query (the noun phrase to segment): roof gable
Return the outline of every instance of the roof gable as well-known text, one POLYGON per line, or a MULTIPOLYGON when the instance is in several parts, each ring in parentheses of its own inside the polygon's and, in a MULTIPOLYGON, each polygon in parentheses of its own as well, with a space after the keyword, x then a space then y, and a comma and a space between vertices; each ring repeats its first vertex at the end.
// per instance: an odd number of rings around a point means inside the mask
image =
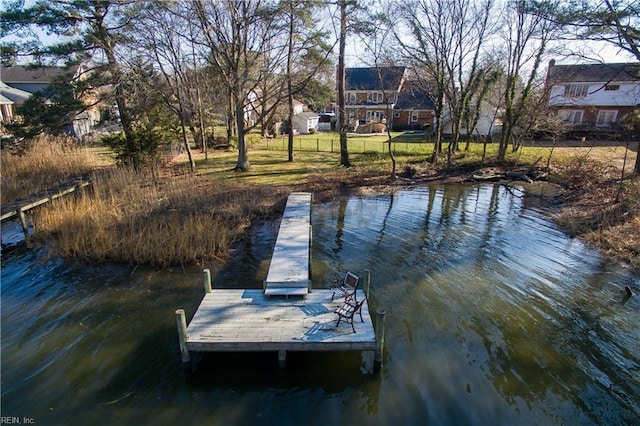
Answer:
POLYGON ((398 98, 395 109, 409 110, 434 110, 434 105, 433 101, 425 92, 409 82, 403 86, 398 98))
POLYGON ((345 68, 345 74, 346 90, 373 90, 396 91, 400 88, 402 82, 405 74, 406 67, 401 66, 395 67, 361 68, 345 68), (382 88, 380 83, 382 80, 382 88))
POLYGON ((578 82, 625 82, 640 81, 640 63, 621 63, 599 64, 558 65, 551 62, 549 68, 547 80, 552 83, 578 82))
POLYGON ((77 71, 77 67, 70 68, 58 67, 37 67, 39 68, 16 65, 6 66, 2 65, 0 68, 0 80, 8 84, 15 83, 34 83, 45 84, 50 83, 57 77, 64 75, 75 74, 77 71))

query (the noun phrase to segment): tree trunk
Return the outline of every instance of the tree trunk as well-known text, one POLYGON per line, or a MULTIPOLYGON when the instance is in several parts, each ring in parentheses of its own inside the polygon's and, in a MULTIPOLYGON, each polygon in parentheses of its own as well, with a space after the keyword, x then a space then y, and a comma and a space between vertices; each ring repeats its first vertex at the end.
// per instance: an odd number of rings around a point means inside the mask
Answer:
POLYGON ((292 76, 293 46, 294 23, 293 10, 293 1, 288 4, 290 8, 289 13, 289 32, 287 60, 287 84, 288 106, 288 161, 292 163, 294 159, 293 156, 294 138, 293 119, 294 110, 293 99, 292 76))
POLYGON ((636 152, 636 159, 634 168, 634 172, 639 175, 640 175, 640 132, 638 132, 638 146, 636 152))
POLYGON ((348 127, 346 110, 345 87, 345 52, 347 25, 346 10, 347 4, 347 0, 340 0, 340 34, 339 47, 338 70, 338 104, 340 120, 339 122, 340 144, 340 155, 341 153, 340 165, 347 167, 351 166, 349 159, 347 140, 347 131, 348 127))
MULTIPOLYGON (((244 107, 244 104, 241 99, 235 99, 236 107, 235 115, 236 120, 238 144, 238 158, 236 166, 233 170, 240 171, 249 171, 250 165, 247 154, 245 139, 244 107)), ((240 92, 239 87, 236 93, 240 92)))
POLYGON ((188 140, 187 135, 187 128, 185 116, 184 111, 180 110, 180 118, 182 134, 183 142, 186 151, 189 159, 190 169, 191 173, 195 173, 196 169, 196 166, 188 140))

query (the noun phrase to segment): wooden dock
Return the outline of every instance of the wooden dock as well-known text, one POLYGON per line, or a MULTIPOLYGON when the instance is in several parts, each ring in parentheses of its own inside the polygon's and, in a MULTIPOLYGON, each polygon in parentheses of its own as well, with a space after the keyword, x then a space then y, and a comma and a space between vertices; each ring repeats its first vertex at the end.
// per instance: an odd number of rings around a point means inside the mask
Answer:
MULTIPOLYGON (((287 351, 370 351, 372 356, 376 350, 376 338, 367 302, 362 303, 362 323, 358 314, 354 320, 355 334, 350 324, 343 322, 338 326, 335 311, 343 300, 339 299, 331 301, 332 290, 317 290, 302 298, 291 299, 265 297, 263 290, 248 289, 242 290, 223 290, 219 289, 206 294, 186 331, 187 337, 185 343, 188 351, 203 352, 236 351, 269 351, 278 352, 280 362, 284 363, 287 351)), ((360 291, 357 297, 364 298, 364 292, 360 291)))
POLYGON ((10 220, 15 218, 19 219, 26 238, 30 237, 25 212, 29 210, 52 201, 63 196, 77 191, 81 191, 91 183, 88 177, 78 177, 67 182, 57 185, 51 187, 46 190, 33 194, 29 196, 1 206, 0 209, 0 221, 10 220))
POLYGON ((311 194, 293 193, 289 198, 279 233, 264 289, 212 289, 209 270, 204 271, 205 296, 188 326, 184 309, 176 309, 176 316, 182 361, 186 363, 191 359, 190 352, 265 351, 277 352, 280 365, 284 367, 287 351, 363 351, 364 369, 371 372, 382 364, 382 350, 384 343, 384 311, 378 310, 375 330, 372 322, 367 297, 370 282, 367 276, 366 292, 360 289, 356 292, 358 301, 363 300, 361 311, 353 319, 354 333, 351 324, 342 321, 338 327, 338 315, 334 312, 343 302, 343 298, 337 296, 332 300, 333 290, 317 289, 310 293, 310 226, 311 194))

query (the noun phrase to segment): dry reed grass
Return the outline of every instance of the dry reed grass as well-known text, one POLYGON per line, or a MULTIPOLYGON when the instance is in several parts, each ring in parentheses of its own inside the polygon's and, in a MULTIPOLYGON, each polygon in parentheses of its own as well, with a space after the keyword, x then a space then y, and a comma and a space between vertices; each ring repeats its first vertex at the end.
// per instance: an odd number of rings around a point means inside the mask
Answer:
POLYGON ((559 212, 554 218, 568 234, 581 237, 592 245, 599 248, 609 256, 620 259, 636 268, 640 268, 640 176, 634 175, 621 180, 621 170, 607 162, 579 159, 575 158, 555 167, 559 177, 567 191, 562 198, 559 212))
POLYGON ((99 166, 100 161, 96 155, 86 147, 78 145, 72 138, 60 136, 58 137, 41 137, 33 141, 29 150, 22 152, 12 152, 8 149, 3 149, 1 157, 1 197, 0 202, 4 204, 15 200, 20 197, 34 193, 77 176, 88 174, 99 166))
POLYGON ((79 197, 70 197, 60 201, 54 208, 40 210, 34 220, 37 235, 45 239, 55 237, 57 252, 64 256, 91 262, 112 261, 160 266, 198 263, 208 260, 226 258, 233 244, 240 240, 253 220, 269 216, 285 194, 284 189, 246 186, 221 182, 204 181, 196 177, 184 177, 171 180, 159 185, 154 184, 152 179, 123 168, 95 177, 92 190, 79 197))

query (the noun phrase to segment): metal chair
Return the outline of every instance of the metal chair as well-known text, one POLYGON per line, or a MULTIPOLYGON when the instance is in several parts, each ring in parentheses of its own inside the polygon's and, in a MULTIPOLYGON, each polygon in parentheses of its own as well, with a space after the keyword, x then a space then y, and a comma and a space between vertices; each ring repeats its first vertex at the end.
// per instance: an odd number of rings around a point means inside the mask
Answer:
POLYGON ((347 271, 343 280, 341 284, 330 288, 333 292, 331 299, 333 301, 336 294, 338 294, 346 300, 350 298, 357 300, 356 294, 357 288, 359 284, 360 278, 356 275, 349 271, 347 271))
POLYGON ((356 331, 353 322, 353 318, 356 312, 360 315, 361 322, 364 322, 362 316, 361 309, 365 299, 358 302, 353 298, 348 298, 341 304, 339 308, 335 311, 338 316, 336 327, 338 327, 342 319, 343 320, 351 324, 353 332, 356 333, 356 331))

